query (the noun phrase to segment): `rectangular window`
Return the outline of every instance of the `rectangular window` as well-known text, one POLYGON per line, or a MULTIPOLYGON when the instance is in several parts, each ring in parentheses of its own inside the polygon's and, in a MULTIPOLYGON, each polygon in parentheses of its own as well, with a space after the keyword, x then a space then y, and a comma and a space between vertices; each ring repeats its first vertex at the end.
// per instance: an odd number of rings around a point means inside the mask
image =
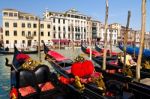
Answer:
POLYGON ((28 28, 31 28, 31 24, 29 23, 27 24, 28 28))
POLYGON ((53 35, 53 38, 56 38, 55 32, 53 35))
POLYGON ((14 31, 14 36, 17 36, 17 31, 14 31))
POLYGON ((45 41, 41 40, 41 44, 42 43, 45 41))
POLYGON ((6 40, 6 44, 9 44, 9 40, 6 40))
POLYGON ((49 25, 48 23, 47 28, 50 28, 50 24, 49 25))
POLYGON ((40 27, 43 28, 44 28, 44 24, 41 24, 40 27))
POLYGON ((63 19, 63 24, 65 24, 65 19, 63 19))
POLYGON ((54 32, 56 30, 54 25, 53 28, 54 32))
POLYGON ((53 23, 55 23, 55 18, 53 18, 53 23))
POLYGON ((84 32, 86 32, 86 29, 84 27, 84 32))
POLYGON ((70 31, 70 25, 68 28, 68 31, 70 31))
POLYGON ((34 36, 36 36, 36 31, 34 31, 34 36))
POLYGON ((58 23, 60 23, 60 19, 58 19, 58 23))
POLYGON ((9 36, 9 31, 5 31, 5 35, 8 36, 9 36))
POLYGON ((31 36, 31 32, 29 30, 28 32, 28 36, 31 36))
POLYGON ((17 13, 14 13, 14 16, 17 17, 17 13))
POLYGON ((9 16, 12 17, 13 15, 13 13, 9 13, 9 16))
POLYGON ((9 23, 7 22, 5 22, 5 27, 9 27, 9 23))
POLYGON ((22 31, 22 36, 25 36, 25 31, 22 31))
POLYGON ((13 23, 13 27, 17 27, 17 23, 13 23))
POLYGON ((22 27, 25 28, 25 23, 22 23, 22 27))
POLYGON ((8 16, 8 12, 4 12, 3 14, 4 16, 8 16))
POLYGON ((33 24, 33 27, 36 28, 37 28, 37 24, 33 24))
POLYGON ((48 36, 50 36, 50 32, 48 32, 48 36))
POLYGON ((65 31, 65 27, 63 27, 63 31, 65 31))
POLYGON ((17 40, 14 40, 14 44, 17 44, 17 40))
POLYGON ((22 40, 22 43, 25 44, 25 40, 22 40))
POLYGON ((75 31, 77 32, 77 27, 75 27, 75 31))
POLYGON ((44 36, 44 32, 41 32, 41 36, 44 36))
POLYGON ((58 28, 58 31, 60 31, 60 25, 58 28))

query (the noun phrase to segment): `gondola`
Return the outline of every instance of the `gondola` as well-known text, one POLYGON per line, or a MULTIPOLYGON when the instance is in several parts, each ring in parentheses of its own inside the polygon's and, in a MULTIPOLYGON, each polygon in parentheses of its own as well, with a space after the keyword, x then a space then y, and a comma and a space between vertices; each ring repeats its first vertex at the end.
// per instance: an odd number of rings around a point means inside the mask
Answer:
MULTIPOLYGON (((126 48, 126 52, 129 54, 134 55, 135 53, 135 56, 138 56, 139 52, 139 47, 127 46, 126 48)), ((144 59, 150 60, 150 50, 148 49, 144 49, 143 51, 143 55, 142 53, 144 59)), ((119 42, 119 47, 122 51, 123 50, 124 46, 120 43, 119 42)))
MULTIPOLYGON (((106 59, 107 62, 106 63, 107 67, 106 65, 106 69, 116 69, 114 70, 118 71, 118 69, 122 69, 123 68, 123 64, 118 61, 118 57, 114 56, 115 57, 111 59, 110 57, 110 59, 106 59)), ((142 68, 141 71, 141 77, 144 78, 149 78, 150 76, 150 70, 148 69, 146 69, 142 68)), ((93 54, 92 59, 92 60, 96 61, 95 62, 101 66, 102 66, 103 60, 102 61, 103 57, 96 56, 96 58, 93 54)), ((84 53, 86 53, 87 48, 82 45, 81 44, 81 48, 84 53)), ((132 67, 131 69, 134 75, 135 75, 136 70, 135 67, 132 67)), ((88 52, 87 54, 89 54, 88 52)))
POLYGON ((95 49, 99 52, 103 51, 102 50, 102 48, 98 47, 97 43, 95 43, 95 49))
MULTIPOLYGON (((115 98, 122 99, 124 97, 123 93, 127 93, 126 97, 127 96, 128 96, 132 99, 131 97, 134 97, 134 95, 128 92, 123 91, 122 88, 123 87, 122 83, 118 82, 119 81, 113 80, 105 79, 105 76, 103 80, 102 78, 100 79, 105 81, 103 82, 107 82, 106 85, 106 89, 105 91, 100 88, 99 87, 98 85, 91 81, 89 81, 87 80, 91 78, 91 75, 86 75, 82 76, 79 76, 79 83, 80 87, 82 86, 86 87, 81 91, 86 95, 90 93, 91 93, 90 96, 91 96, 90 99, 106 99, 104 98, 113 99, 117 99, 115 98)), ((92 66, 93 66, 90 61, 85 61, 87 60, 80 62, 74 62, 71 60, 58 53, 54 51, 50 50, 45 46, 44 48, 46 56, 46 58, 50 63, 55 70, 62 76, 66 78, 68 80, 64 80, 68 82, 71 80, 69 79, 75 79, 76 82, 76 76, 80 75, 80 73, 82 74, 84 69, 83 67, 86 66, 85 68, 89 68, 87 63, 89 62, 92 66), (76 73, 75 70, 75 65, 76 67, 76 73), (80 72, 77 72, 77 70, 80 71, 80 72), (85 64, 87 65, 84 65, 85 64)), ((92 74, 101 74, 99 70, 99 72, 94 72, 93 70, 92 74)), ((74 84, 74 82, 72 86, 76 88, 79 88, 79 86, 75 86, 74 84)), ((77 60, 81 60, 79 59, 77 58, 77 60)), ((80 58, 82 59, 81 56, 80 58)), ((79 90, 81 89, 76 89, 79 90)), ((95 70, 97 70, 96 68, 95 70)), ((87 71, 86 72, 87 74, 87 71)))
MULTIPOLYGON (((134 81, 134 78, 130 78, 126 76, 123 74, 121 73, 123 72, 118 72, 117 68, 118 69, 119 69, 123 67, 123 64, 119 63, 119 65, 117 62, 117 65, 114 61, 116 60, 110 60, 112 61, 107 61, 106 65, 107 65, 106 67, 106 71, 101 70, 100 67, 96 67, 96 69, 95 67, 96 71, 104 72, 102 73, 106 75, 103 76, 107 77, 108 76, 112 78, 112 79, 116 79, 123 82, 125 84, 127 84, 128 88, 128 90, 130 90, 135 94, 135 98, 138 99, 142 99, 142 97, 150 98, 148 97, 150 97, 149 92, 150 92, 150 88, 149 85, 145 85, 141 83, 134 81), (112 72, 106 72, 110 70, 112 72)), ((149 73, 150 71, 145 69, 141 69, 141 79, 149 79, 150 77, 150 73, 149 73)), ((97 63, 101 65, 102 65, 102 61, 100 59, 96 58, 93 55, 92 59, 97 63)), ((136 71, 135 67, 132 67, 131 70, 134 76, 135 76, 136 71)))
MULTIPOLYGON (((103 56, 100 54, 99 53, 99 52, 92 50, 92 59, 97 63, 100 65, 102 65, 103 60, 103 56), (95 55, 95 53, 96 53, 96 54, 95 55)), ((91 53, 87 50, 89 50, 87 47, 81 44, 81 49, 85 54, 89 55, 91 53)), ((118 59, 117 55, 115 54, 116 55, 111 56, 113 57, 107 56, 106 60, 108 61, 113 60, 114 61, 118 59)), ((106 64, 111 66, 107 66, 107 68, 112 69, 116 68, 117 69, 122 68, 114 65, 107 64, 109 63, 106 64)))
POLYGON ((78 98, 78 94, 74 93, 73 95, 70 90, 65 87, 67 86, 62 86, 62 85, 58 79, 57 80, 57 75, 54 73, 50 72, 50 70, 48 66, 43 64, 38 64, 40 63, 33 60, 32 59, 32 58, 27 55, 22 53, 23 52, 18 51, 16 47, 13 49, 15 49, 14 56, 12 64, 9 64, 8 61, 7 57, 6 59, 6 66, 8 66, 12 69, 11 70, 10 76, 11 74, 10 80, 11 84, 10 95, 9 99, 69 99, 71 98, 76 99, 73 97, 77 96, 78 98))
MULTIPOLYGON (((15 52, 11 51, 0 50, 0 54, 7 55, 13 55, 14 53, 15 52)), ((21 51, 25 54, 37 54, 39 52, 36 50, 32 50, 34 51, 21 51)))

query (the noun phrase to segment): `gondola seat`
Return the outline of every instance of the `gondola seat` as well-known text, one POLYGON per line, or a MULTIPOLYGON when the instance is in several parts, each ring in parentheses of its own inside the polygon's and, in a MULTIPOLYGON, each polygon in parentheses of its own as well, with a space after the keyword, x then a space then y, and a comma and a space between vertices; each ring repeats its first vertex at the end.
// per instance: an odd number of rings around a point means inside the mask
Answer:
POLYGON ((60 98, 62 95, 61 91, 57 88, 55 86, 53 82, 51 81, 53 81, 51 75, 49 67, 45 65, 41 65, 37 67, 37 69, 36 67, 34 71, 35 73, 38 85, 41 91, 40 94, 40 99, 57 99, 55 98, 59 96, 60 98))
POLYGON ((18 81, 17 86, 18 84, 17 88, 19 93, 19 99, 38 99, 39 88, 38 87, 36 82, 36 78, 35 75, 33 71, 25 70, 21 69, 20 71, 19 69, 18 78, 19 78, 18 81))

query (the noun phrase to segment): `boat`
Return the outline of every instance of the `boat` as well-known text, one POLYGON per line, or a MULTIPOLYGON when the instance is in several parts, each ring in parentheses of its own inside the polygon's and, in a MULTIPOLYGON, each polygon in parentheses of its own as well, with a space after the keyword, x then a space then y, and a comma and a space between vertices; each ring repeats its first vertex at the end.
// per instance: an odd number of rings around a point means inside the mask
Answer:
POLYGON ((56 74, 51 72, 48 66, 44 64, 39 64, 39 62, 32 60, 33 59, 29 56, 21 52, 15 47, 14 57, 13 60, 12 64, 7 63, 10 61, 7 58, 6 61, 6 66, 8 66, 11 68, 10 79, 11 84, 10 95, 9 99, 67 99, 71 98, 76 99, 75 97, 78 97, 78 94, 69 90, 66 86, 62 86, 62 85, 58 79, 56 74), (75 94, 72 94, 73 93, 75 94))
MULTIPOLYGON (((135 53, 136 58, 138 56, 139 52, 139 47, 127 46, 126 48, 126 52, 129 54, 134 55, 135 53)), ((142 54, 144 59, 150 60, 150 50, 148 49, 143 49, 143 54, 142 54)), ((119 47, 123 52, 124 47, 123 44, 119 43, 119 47)))
MULTIPOLYGON (((103 53, 101 54, 98 52, 94 50, 92 50, 92 60, 93 60, 98 64, 101 66, 102 66, 103 60, 103 53)), ((82 45, 81 44, 81 49, 85 54, 89 55, 90 54, 89 50, 86 46, 82 45)), ((106 58, 107 61, 114 60, 114 61, 118 59, 118 56, 115 54, 113 54, 112 57, 108 56, 106 58)), ((120 68, 120 67, 113 65, 108 64, 108 63, 106 64, 111 66, 107 66, 108 69, 116 69, 114 68, 118 69, 120 68)))
MULTIPOLYGON (((123 64, 118 61, 118 57, 114 56, 113 58, 107 56, 106 61, 107 61, 106 64, 106 66, 107 64, 106 69, 114 69, 115 71, 119 71, 118 70, 123 68, 123 64)), ((97 55, 93 55, 92 58, 92 60, 96 62, 98 65, 102 66, 103 62, 102 58, 103 59, 104 58, 100 56, 99 57, 97 53, 97 55)), ((142 68, 140 72, 141 72, 141 77, 144 78, 149 78, 150 76, 150 69, 148 69, 142 68)), ((81 44, 81 49, 84 53, 88 54, 86 50, 87 50, 87 47, 85 47, 82 45, 81 44)), ((135 67, 133 66, 131 69, 134 75, 135 75, 136 71, 135 67)), ((95 54, 94 52, 93 54, 95 54)))
MULTIPOLYGON (((135 99, 142 99, 142 97, 150 98, 149 91, 150 93, 150 86, 148 85, 143 84, 136 81, 134 81, 134 76, 135 78, 136 71, 135 67, 131 67, 131 72, 132 70, 133 76, 131 77, 125 76, 122 72, 123 64, 119 63, 116 64, 116 60, 110 60, 106 62, 106 68, 105 72, 104 70, 101 70, 102 61, 96 57, 93 56, 92 58, 95 62, 99 64, 101 66, 95 67, 95 71, 102 72, 104 76, 106 79, 110 79, 110 77, 113 81, 113 79, 123 82, 123 84, 127 85, 128 87, 127 89, 132 92, 135 96, 135 99)), ((150 81, 150 70, 146 69, 141 69, 141 80, 149 79, 146 81, 144 82, 146 82, 150 81)))
MULTIPOLYGON (((95 57, 96 57, 102 60, 103 58, 103 52, 99 52, 95 50, 92 50, 92 56, 95 57)), ((117 53, 112 53, 112 57, 108 55, 107 55, 106 59, 107 61, 110 60, 116 60, 118 58, 117 53)), ((89 55, 90 53, 90 49, 85 46, 82 44, 81 45, 81 49, 85 54, 89 55)), ((109 54, 109 53, 108 52, 108 54, 109 54)))
MULTIPOLYGON (((91 81, 88 80, 92 78, 90 77, 95 77, 95 75, 93 76, 91 75, 95 74, 102 75, 102 73, 100 72, 92 71, 92 73, 88 75, 82 75, 88 73, 92 70, 90 69, 95 67, 94 66, 91 61, 87 60, 81 60, 83 59, 82 57, 78 57, 76 60, 76 62, 74 62, 70 59, 69 59, 58 53, 54 51, 50 50, 45 46, 45 51, 44 51, 46 55, 46 59, 52 66, 56 71, 59 74, 65 78, 66 78, 67 84, 71 84, 67 82, 71 81, 69 80, 79 81, 78 83, 81 83, 77 86, 73 84, 72 86, 75 88, 80 88, 77 90, 80 90, 81 86, 82 86, 86 87, 82 89, 82 93, 83 91, 84 95, 87 95, 87 91, 89 95, 90 92, 91 99, 104 99, 106 98, 111 99, 115 99, 117 98, 122 99, 120 98, 124 97, 123 93, 127 93, 126 97, 127 96, 131 97, 130 98, 134 96, 132 93, 126 92, 122 90, 123 85, 120 82, 113 79, 113 80, 109 78, 110 79, 105 79, 105 75, 103 80, 101 77, 101 80, 101 81, 105 81, 103 82, 103 85, 107 84, 105 85, 106 90, 101 90, 105 87, 100 87, 101 85, 99 87, 98 83, 101 84, 102 84, 102 82, 99 81, 100 79, 98 80, 97 84, 91 81), (76 78, 77 75, 80 78, 76 78), (89 72, 88 69, 86 68, 90 68, 89 72), (104 84, 104 82, 106 82, 108 83, 106 83, 104 84), (87 67, 84 67, 85 66, 87 67)), ((96 70, 98 71, 99 70, 95 69, 96 70)), ((78 82, 75 82, 76 83, 78 82)))
MULTIPOLYGON (((4 50, 6 49, 0 49, 0 54, 6 55, 10 55, 14 54, 14 51, 4 50)), ((38 50, 25 50, 20 52, 23 52, 21 53, 28 54, 37 54, 38 52, 38 50)))
POLYGON ((97 44, 96 42, 95 45, 95 49, 99 52, 103 51, 102 50, 102 48, 100 48, 97 44))

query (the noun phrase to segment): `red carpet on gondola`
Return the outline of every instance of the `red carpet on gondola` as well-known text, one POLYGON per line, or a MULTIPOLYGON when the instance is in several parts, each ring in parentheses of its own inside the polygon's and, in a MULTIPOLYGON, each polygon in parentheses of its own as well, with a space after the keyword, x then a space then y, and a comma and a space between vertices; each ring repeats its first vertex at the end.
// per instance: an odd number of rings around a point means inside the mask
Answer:
POLYGON ((60 54, 54 51, 49 51, 48 54, 49 55, 56 59, 58 61, 62 61, 68 59, 66 58, 60 54))

